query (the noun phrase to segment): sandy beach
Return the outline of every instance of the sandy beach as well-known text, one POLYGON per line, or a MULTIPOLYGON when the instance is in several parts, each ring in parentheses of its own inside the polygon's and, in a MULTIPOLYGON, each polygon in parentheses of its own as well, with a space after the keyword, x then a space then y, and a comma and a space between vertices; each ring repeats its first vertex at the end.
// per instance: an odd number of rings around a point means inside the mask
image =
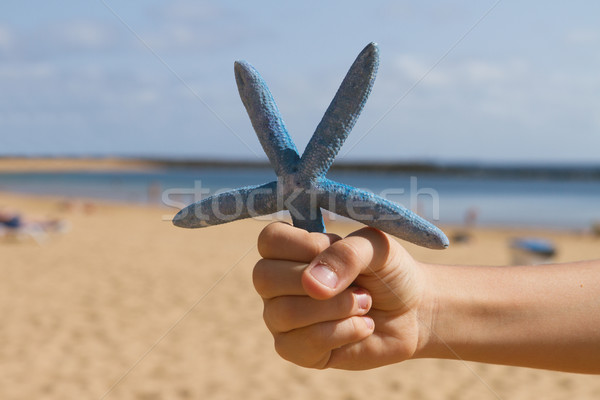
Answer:
MULTIPOLYGON (((4 400, 29 399, 281 399, 479 399, 600 399, 599 377, 455 361, 419 360, 363 372, 303 370, 277 357, 270 336, 262 321, 262 303, 252 288, 251 270, 258 257, 255 240, 266 221, 249 220, 203 230, 186 230, 173 227, 169 220, 176 210, 158 207, 98 203, 87 207, 76 201, 66 208, 62 199, 0 193, 0 205, 10 206, 29 217, 56 217, 67 221, 68 231, 39 237, 0 238, 0 308, 3 322, 0 326, 0 398, 4 400)), ((557 262, 600 257, 600 240, 585 233, 477 228, 468 243, 457 243, 445 251, 434 251, 406 245, 417 259, 430 262, 503 265, 511 263, 509 240, 520 235, 548 238, 557 245, 557 262)), ((357 228, 358 224, 329 223, 328 230, 344 235, 357 228)), ((444 227, 450 237, 457 229, 444 227)))
POLYGON ((0 157, 0 173, 15 172, 46 172, 69 171, 90 171, 131 170, 139 170, 156 167, 157 163, 150 160, 118 158, 109 157, 101 158, 62 158, 10 157, 0 157))

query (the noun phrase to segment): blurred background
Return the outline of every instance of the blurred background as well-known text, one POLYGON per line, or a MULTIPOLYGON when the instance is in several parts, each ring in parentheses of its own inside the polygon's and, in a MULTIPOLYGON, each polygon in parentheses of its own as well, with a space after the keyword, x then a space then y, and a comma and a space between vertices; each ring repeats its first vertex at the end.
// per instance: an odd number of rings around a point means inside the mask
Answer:
POLYGON ((420 214, 443 223, 458 223, 476 208, 478 220, 488 223, 587 228, 600 216, 596 208, 600 175, 600 121, 597 110, 600 100, 600 34, 596 21, 600 6, 594 2, 558 3, 536 2, 380 2, 374 5, 361 2, 305 2, 301 4, 224 1, 130 1, 123 3, 101 1, 5 2, 0 7, 0 157, 136 158, 163 162, 152 172, 137 174, 5 175, 0 181, 0 189, 147 201, 149 190, 193 187, 194 180, 201 180, 212 191, 273 179, 270 167, 244 174, 246 167, 266 167, 266 159, 237 93, 232 63, 242 58, 252 63, 267 80, 297 147, 303 150, 357 53, 369 42, 378 42, 381 52, 380 72, 367 105, 334 165, 355 171, 344 175, 346 182, 378 193, 394 191, 390 198, 416 210, 415 187, 438 191, 440 203, 423 196, 420 214), (414 188, 408 187, 411 175, 420 179, 414 188))
MULTIPOLYGON (((327 177, 366 189, 402 204, 442 227, 452 241, 449 249, 439 253, 404 243, 417 259, 431 263, 486 265, 530 264, 600 258, 600 51, 599 2, 589 1, 310 1, 72 0, 0 1, 0 315, 0 399, 268 399, 285 398, 530 399, 600 399, 600 385, 595 377, 444 360, 419 360, 360 373, 304 370, 279 359, 261 319, 262 302, 252 289, 250 272, 258 257, 255 238, 271 217, 191 231, 174 228, 169 220, 181 206, 218 191, 275 179, 240 100, 233 73, 233 62, 244 58, 265 78, 299 151, 305 147, 354 58, 371 41, 380 45, 380 71, 366 106, 327 177)), ((359 226, 327 214, 327 230, 346 235, 359 226)))

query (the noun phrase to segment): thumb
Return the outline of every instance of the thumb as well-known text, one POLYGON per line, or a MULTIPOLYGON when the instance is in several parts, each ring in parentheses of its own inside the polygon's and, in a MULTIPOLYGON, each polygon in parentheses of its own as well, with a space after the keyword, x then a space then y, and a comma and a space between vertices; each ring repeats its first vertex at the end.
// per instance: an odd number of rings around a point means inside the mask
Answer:
POLYGON ((345 238, 334 243, 322 252, 307 266, 302 275, 302 285, 308 295, 319 300, 329 299, 340 293, 350 286, 360 274, 372 274, 384 266, 389 258, 391 246, 390 238, 385 234, 377 229, 368 227, 358 230, 345 238))

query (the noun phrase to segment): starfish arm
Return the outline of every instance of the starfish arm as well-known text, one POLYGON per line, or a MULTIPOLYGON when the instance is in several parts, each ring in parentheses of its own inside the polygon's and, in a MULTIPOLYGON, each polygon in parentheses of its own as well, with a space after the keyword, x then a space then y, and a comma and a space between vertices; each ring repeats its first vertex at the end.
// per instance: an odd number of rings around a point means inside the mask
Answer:
POLYGON ((352 65, 307 146, 302 156, 299 167, 299 173, 309 179, 313 179, 325 175, 354 125, 360 114, 368 98, 376 76, 379 60, 378 46, 374 43, 370 43, 361 52, 352 65))
POLYGON ((434 249, 443 249, 449 246, 448 238, 439 228, 407 209, 399 205, 374 194, 326 179, 322 179, 318 184, 323 193, 320 198, 320 206, 334 213, 353 219, 418 245, 434 249))
POLYGON ((234 65, 235 76, 240 96, 249 116, 255 131, 264 150, 268 157, 278 177, 290 173, 296 168, 300 158, 296 147, 289 135, 278 108, 265 82, 257 71, 248 63, 244 61, 237 61, 234 65))
POLYGON ((279 211, 277 201, 277 182, 274 181, 263 185, 249 186, 211 196, 198 202, 194 203, 178 212, 173 219, 173 225, 184 228, 201 228, 225 223, 247 218, 270 214, 279 211))

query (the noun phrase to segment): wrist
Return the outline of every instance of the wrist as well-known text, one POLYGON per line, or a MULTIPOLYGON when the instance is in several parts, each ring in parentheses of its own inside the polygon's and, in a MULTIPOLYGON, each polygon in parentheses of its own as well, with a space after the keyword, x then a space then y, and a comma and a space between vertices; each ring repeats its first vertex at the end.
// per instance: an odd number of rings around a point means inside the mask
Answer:
POLYGON ((438 317, 440 305, 440 294, 436 277, 435 270, 439 266, 421 263, 419 269, 423 272, 424 280, 424 287, 421 299, 416 310, 418 329, 418 339, 417 346, 414 353, 411 358, 426 358, 433 357, 434 350, 437 346, 438 338, 436 338, 435 330, 436 320, 438 317))
POLYGON ((476 359, 482 345, 481 339, 496 336, 489 333, 490 328, 499 332, 502 328, 501 315, 505 315, 510 306, 490 292, 494 290, 488 277, 482 280, 482 276, 488 275, 483 271, 492 272, 495 267, 451 266, 426 264, 422 266, 427 278, 427 286, 419 312, 419 344, 413 358, 476 359))

